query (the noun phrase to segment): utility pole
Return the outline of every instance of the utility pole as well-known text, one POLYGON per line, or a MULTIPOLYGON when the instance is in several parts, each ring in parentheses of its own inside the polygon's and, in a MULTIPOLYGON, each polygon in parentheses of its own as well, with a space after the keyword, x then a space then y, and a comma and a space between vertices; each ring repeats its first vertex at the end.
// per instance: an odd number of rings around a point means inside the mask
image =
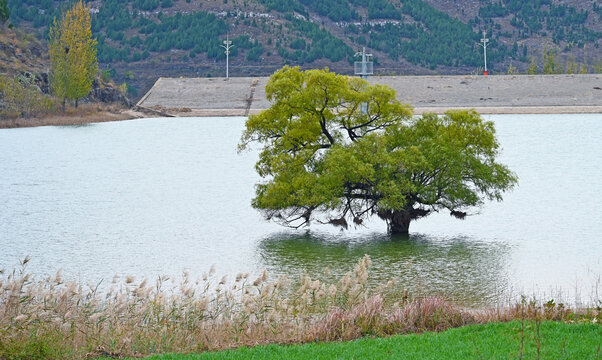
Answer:
POLYGON ((233 41, 229 41, 229 36, 227 33, 227 40, 223 41, 224 45, 220 45, 221 47, 225 49, 226 59, 226 79, 230 78, 229 77, 229 58, 230 48, 233 47, 232 42, 233 41))
POLYGON ((484 70, 483 75, 488 75, 487 64, 487 44, 488 46, 489 39, 486 38, 486 33, 487 32, 483 31, 483 37, 480 41, 479 45, 483 47, 484 53, 484 70))

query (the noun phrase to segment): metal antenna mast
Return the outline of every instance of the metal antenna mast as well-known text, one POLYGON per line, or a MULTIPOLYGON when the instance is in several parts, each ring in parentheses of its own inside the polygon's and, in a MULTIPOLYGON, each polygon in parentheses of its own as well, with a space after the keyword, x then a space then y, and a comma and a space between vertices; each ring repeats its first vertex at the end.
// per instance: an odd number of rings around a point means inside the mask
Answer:
POLYGON ((232 41, 229 41, 229 34, 227 34, 227 40, 223 41, 224 45, 221 45, 219 46, 225 49, 226 59, 226 79, 230 78, 229 77, 229 58, 230 48, 234 46, 233 44, 232 46, 232 41))
MULTIPOLYGON (((359 75, 363 79, 367 79, 369 75, 373 75, 373 67, 372 54, 367 54, 363 46, 362 52, 358 52, 354 55, 357 57, 361 56, 362 61, 356 61, 354 64, 354 71, 355 75, 359 75)), ((367 114, 368 111, 368 107, 367 103, 361 103, 361 110, 363 114, 367 114)))
POLYGON ((367 54, 364 47, 361 52, 358 52, 354 55, 357 57, 361 57, 362 61, 356 61, 354 64, 354 69, 355 75, 360 75, 363 79, 367 79, 367 75, 373 75, 373 67, 372 54, 367 54))
POLYGON ((484 70, 483 75, 488 75, 487 64, 487 44, 488 46, 489 39, 486 38, 486 33, 487 32, 483 31, 483 37, 480 41, 479 45, 483 47, 484 53, 484 70))

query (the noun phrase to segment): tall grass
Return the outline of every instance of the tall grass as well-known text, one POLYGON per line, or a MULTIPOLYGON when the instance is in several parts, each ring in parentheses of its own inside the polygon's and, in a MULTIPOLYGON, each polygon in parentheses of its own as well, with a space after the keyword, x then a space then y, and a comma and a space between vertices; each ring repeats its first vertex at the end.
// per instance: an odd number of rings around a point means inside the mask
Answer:
MULTIPOLYGON (((392 334, 444 330, 462 325, 516 319, 552 319, 576 321, 580 318, 574 312, 552 302, 544 306, 523 302, 505 309, 477 310, 463 309, 440 297, 413 297, 393 280, 374 289, 367 286, 371 259, 365 255, 350 271, 337 281, 327 283, 305 276, 297 286, 284 277, 272 280, 265 271, 257 279, 242 273, 229 281, 226 277, 217 278, 213 270, 196 280, 186 272, 177 284, 171 285, 166 277, 160 277, 152 283, 146 280, 138 282, 132 277, 116 278, 107 290, 99 291, 97 285, 66 281, 60 273, 37 281, 27 271, 28 258, 23 261, 18 269, 3 274, 0 283, 0 358, 55 359, 91 357, 99 355, 144 355, 163 352, 197 352, 269 343, 297 343, 321 340, 347 340, 369 335, 382 336, 392 334)), ((600 321, 600 309, 591 309, 587 321, 600 321)))

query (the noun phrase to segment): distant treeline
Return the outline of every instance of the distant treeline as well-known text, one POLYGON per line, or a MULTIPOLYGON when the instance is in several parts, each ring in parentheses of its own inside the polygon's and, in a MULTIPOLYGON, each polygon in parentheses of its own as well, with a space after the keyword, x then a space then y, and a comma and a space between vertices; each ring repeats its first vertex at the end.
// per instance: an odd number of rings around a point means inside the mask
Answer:
MULTIPOLYGON (((434 8, 422 0, 393 1, 389 0, 245 0, 250 3, 258 2, 283 21, 278 26, 261 19, 242 18, 229 12, 221 17, 203 11, 173 14, 173 8, 179 2, 191 3, 195 0, 103 0, 99 8, 93 8, 92 30, 98 41, 98 58, 101 63, 143 61, 160 54, 170 60, 170 50, 185 51, 184 61, 201 55, 218 60, 225 56, 219 45, 233 25, 244 25, 256 29, 252 33, 264 34, 258 38, 248 35, 235 34, 231 57, 244 56, 248 62, 258 62, 265 56, 280 56, 285 63, 306 64, 322 59, 333 61, 352 61, 354 52, 350 45, 363 46, 383 52, 392 60, 406 59, 410 63, 433 69, 439 66, 456 67, 475 67, 481 65, 482 59, 477 47, 482 30, 486 30, 491 42, 488 49, 492 67, 497 63, 507 63, 511 59, 525 63, 529 61, 527 47, 514 42, 506 46, 499 38, 525 39, 536 34, 544 36, 549 32, 554 43, 568 42, 570 46, 584 47, 589 41, 597 46, 602 34, 584 26, 590 14, 568 5, 557 5, 551 0, 487 0, 481 7, 478 16, 465 23, 434 8), (321 23, 308 21, 310 14, 318 14, 344 26, 346 37, 336 36, 321 23), (496 18, 509 17, 515 33, 502 32, 496 18)), ((47 29, 55 17, 59 17, 70 3, 70 0, 7 0, 13 23, 29 22, 47 37, 47 29)), ((594 3, 592 16, 602 20, 602 7, 594 3)))
MULTIPOLYGON (((526 38, 533 34, 550 33, 555 44, 564 41, 574 43, 579 47, 583 47, 586 42, 590 42, 602 38, 602 33, 594 31, 586 27, 585 24, 589 16, 588 11, 578 11, 574 7, 562 4, 556 5, 550 0, 536 0, 532 1, 516 0, 495 0, 480 8, 478 17, 473 20, 474 24, 480 22, 479 17, 485 21, 495 18, 511 16, 511 23, 519 32, 521 38, 526 38)), ((598 18, 602 21, 602 12, 599 7, 594 1, 593 8, 598 14, 598 18)))

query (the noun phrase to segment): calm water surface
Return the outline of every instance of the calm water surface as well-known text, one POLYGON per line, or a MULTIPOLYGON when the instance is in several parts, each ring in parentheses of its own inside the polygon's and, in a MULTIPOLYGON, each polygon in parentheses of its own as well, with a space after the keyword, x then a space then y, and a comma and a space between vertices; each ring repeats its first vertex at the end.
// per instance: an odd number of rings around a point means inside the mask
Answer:
POLYGON ((372 255, 374 284, 396 277, 412 291, 444 294, 466 304, 487 304, 518 294, 559 297, 587 302, 602 297, 602 209, 602 115, 506 115, 488 117, 494 120, 503 149, 501 160, 519 175, 519 187, 506 195, 503 203, 487 203, 477 214, 461 221, 444 214, 436 214, 412 224, 410 238, 387 237, 385 224, 375 220, 364 227, 343 232, 328 226, 312 226, 310 230, 290 230, 265 222, 249 204, 258 178, 254 171, 255 153, 235 153, 245 118, 206 118, 152 119, 63 127, 47 127, 0 130, 0 268, 11 269, 26 255, 32 256, 30 270, 40 277, 62 268, 67 275, 91 282, 112 278, 114 274, 153 278, 161 274, 178 275, 185 269, 200 274, 215 264, 219 274, 258 273, 267 267, 271 274, 286 274, 295 279, 305 272, 316 277, 328 266, 333 277, 343 274, 364 254, 372 255))

